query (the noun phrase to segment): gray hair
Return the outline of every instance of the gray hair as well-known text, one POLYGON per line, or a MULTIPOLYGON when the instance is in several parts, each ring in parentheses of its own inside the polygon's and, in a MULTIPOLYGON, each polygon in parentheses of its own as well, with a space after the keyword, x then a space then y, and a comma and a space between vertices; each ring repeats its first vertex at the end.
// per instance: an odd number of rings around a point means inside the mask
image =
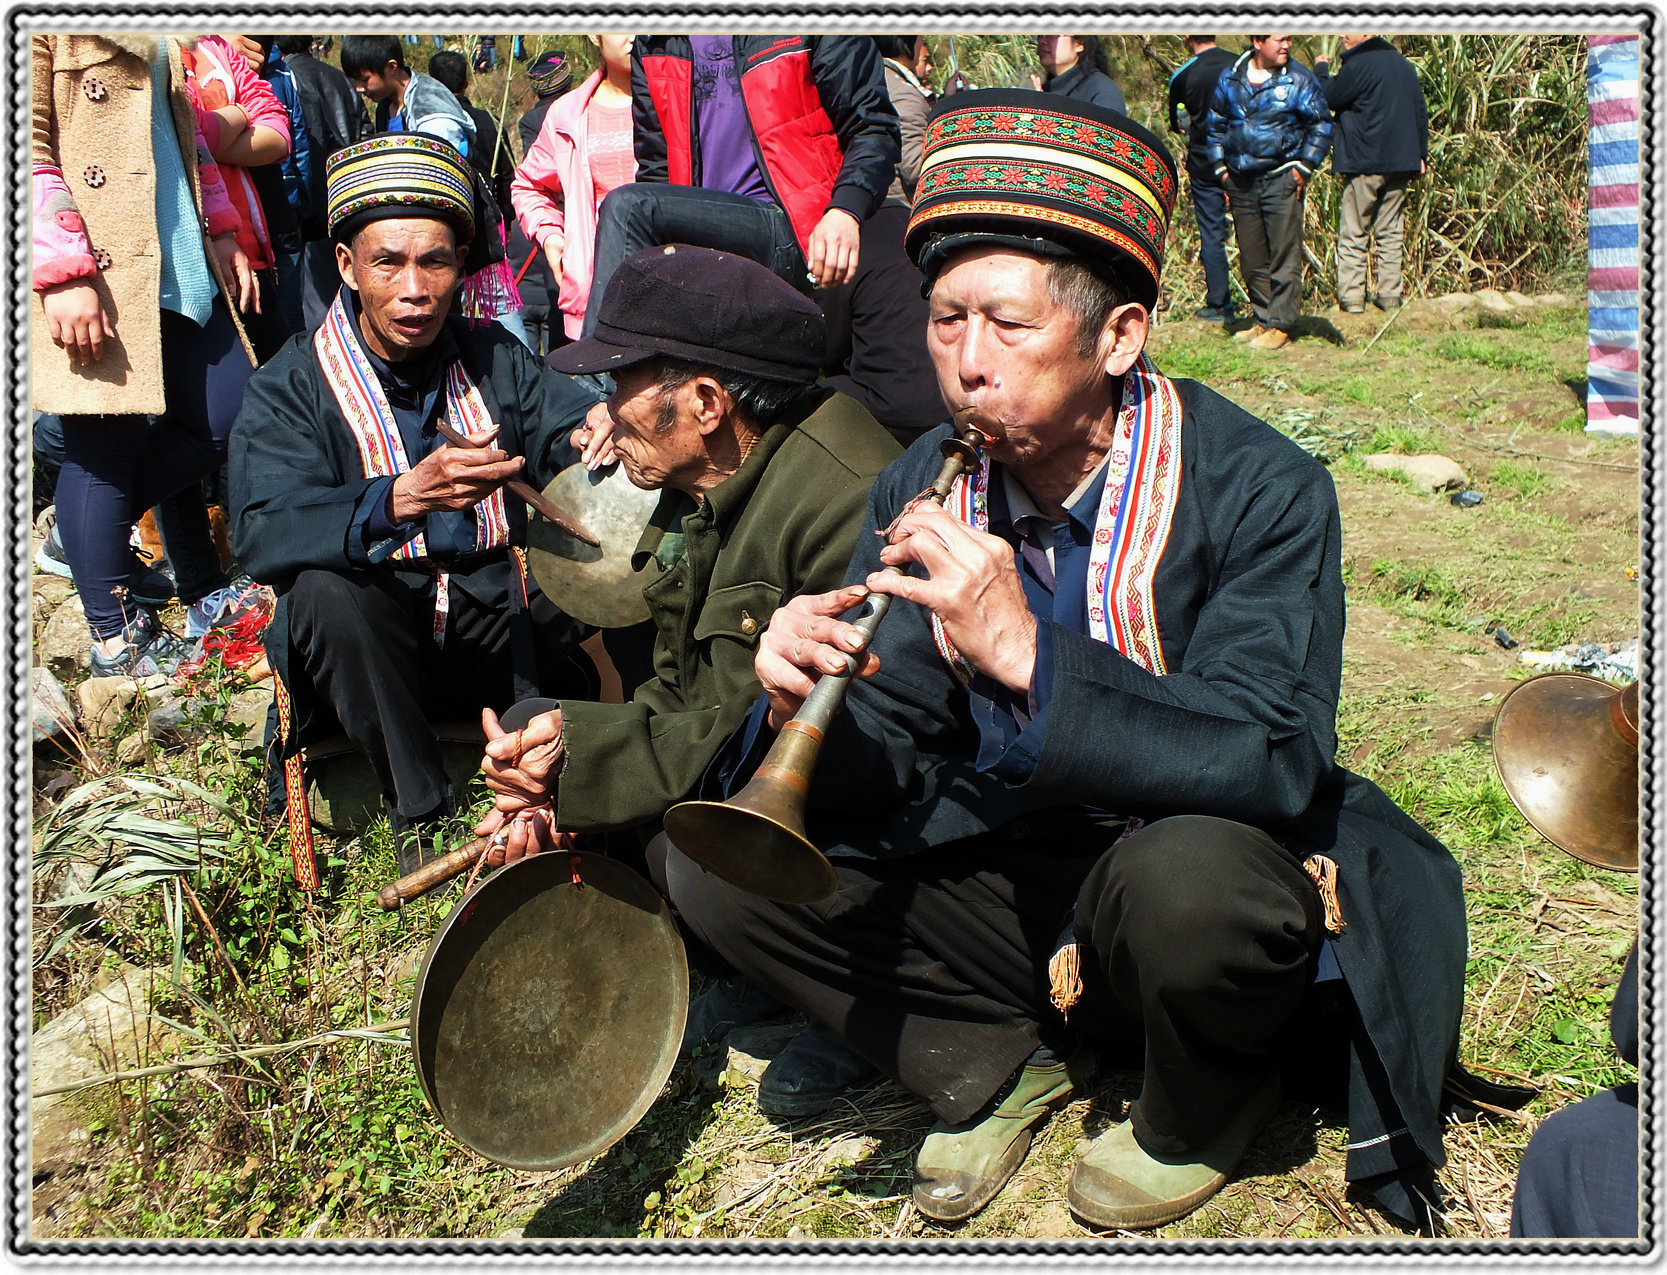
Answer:
POLYGON ((652 369, 655 385, 662 397, 655 428, 662 431, 670 429, 675 421, 675 410, 669 398, 669 393, 700 375, 709 376, 720 384, 730 396, 736 412, 751 427, 761 432, 773 426, 809 393, 813 387, 802 383, 776 380, 669 357, 656 359, 652 369))
POLYGON ((1137 300, 1117 270, 1097 269, 1078 257, 1050 259, 1047 265, 1047 281, 1050 299, 1071 311, 1079 321, 1075 347, 1080 355, 1087 357, 1095 353, 1099 339, 1114 309, 1137 300))

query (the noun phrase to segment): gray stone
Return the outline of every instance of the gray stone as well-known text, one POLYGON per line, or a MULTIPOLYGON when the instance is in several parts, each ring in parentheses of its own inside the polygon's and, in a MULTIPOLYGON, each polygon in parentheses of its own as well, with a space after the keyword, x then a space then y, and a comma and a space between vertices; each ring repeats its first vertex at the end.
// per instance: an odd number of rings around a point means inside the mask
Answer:
POLYGON ((1465 471, 1455 461, 1438 454, 1424 454, 1410 457, 1394 453, 1380 453, 1366 456, 1363 462, 1368 469, 1377 472, 1396 472, 1404 474, 1425 490, 1433 492, 1466 488, 1468 481, 1465 471))
POLYGON ((78 595, 70 595, 52 614, 38 640, 36 653, 40 663, 51 670, 63 681, 70 681, 78 672, 90 668, 90 636, 84 610, 78 595))
POLYGON ((115 757, 117 764, 122 767, 132 766, 146 756, 153 743, 146 732, 142 731, 124 738, 117 747, 115 757))
POLYGON ((61 685, 49 669, 37 666, 31 670, 31 704, 33 728, 33 743, 39 743, 59 736, 76 725, 75 714, 61 685))
POLYGON ((73 581, 52 575, 37 573, 30 579, 37 616, 42 622, 57 608, 77 592, 73 581))
POLYGON ((76 689, 81 721, 88 738, 95 740, 105 739, 118 729, 126 716, 141 705, 140 685, 128 676, 87 678, 76 689))
POLYGON ((1536 304, 1535 300, 1518 291, 1511 290, 1504 293, 1507 300, 1515 307, 1529 307, 1536 304))
POLYGON ((1452 312, 1472 307, 1477 304, 1476 296, 1469 293, 1450 293, 1429 299, 1426 304, 1433 309, 1445 312, 1452 312))
MULTIPOLYGON (((383 814, 381 785, 367 758, 342 741, 347 750, 340 750, 337 741, 322 742, 317 753, 309 753, 309 807, 313 821, 336 835, 355 835, 363 832, 383 814)), ((443 763, 454 791, 460 798, 479 769, 484 750, 484 739, 465 741, 447 738, 442 732, 440 743, 443 763)))
POLYGON ((1573 304, 1575 299, 1561 292, 1551 292, 1541 295, 1535 299, 1538 305, 1547 307, 1573 304))
MULTIPOLYGON (((152 999, 171 986, 166 968, 142 969, 130 967, 83 1001, 33 1032, 30 1044, 30 1089, 35 1092, 81 1081, 114 1071, 159 1063, 176 1050, 181 1040, 150 1013, 152 999)), ((87 1164, 92 1146, 88 1126, 108 1107, 111 1091, 100 1086, 77 1092, 31 1098, 31 1152, 35 1179, 87 1164)))
POLYGON ((1477 303, 1481 308, 1496 312, 1507 312, 1514 308, 1512 302, 1500 291, 1493 289, 1478 290, 1474 295, 1477 303))

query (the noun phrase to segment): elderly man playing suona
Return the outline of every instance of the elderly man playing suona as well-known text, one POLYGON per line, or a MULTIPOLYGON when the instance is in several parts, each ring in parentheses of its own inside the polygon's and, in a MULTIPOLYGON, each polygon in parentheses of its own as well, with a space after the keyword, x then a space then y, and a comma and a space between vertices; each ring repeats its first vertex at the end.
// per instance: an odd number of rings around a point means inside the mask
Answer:
POLYGON ((768 616, 788 597, 837 587, 851 555, 874 478, 900 451, 890 436, 854 399, 815 386, 825 345, 824 320, 816 305, 765 267, 743 256, 685 245, 647 248, 625 259, 604 293, 594 335, 550 353, 549 365, 569 373, 609 373, 616 387, 606 405, 611 444, 632 484, 663 494, 635 553, 642 568, 653 558, 664 570, 642 589, 655 628, 654 677, 637 687, 625 705, 570 701, 506 735, 488 710, 485 780, 500 795, 478 834, 503 833, 506 849, 488 852, 493 863, 547 846, 552 827, 568 834, 638 828, 645 842, 656 834, 664 811, 691 792, 718 747, 745 721, 759 692, 752 661, 768 616))
POLYGON ((1126 1117, 1093 1143, 1070 1174, 1069 1207, 1094 1230, 1154 1226, 1182 1217, 1216 1192, 1278 1107, 1286 1046, 1301 1038, 1300 1060, 1349 1089, 1349 1178, 1368 1180, 1395 1211, 1412 1216, 1442 1152, 1441 1086, 1455 1058, 1467 944, 1460 875, 1452 856, 1371 784, 1334 761, 1344 615, 1338 506, 1326 470, 1294 444, 1203 385, 1162 376, 1145 350, 1177 180, 1171 157, 1151 133, 1108 109, 1018 90, 956 93, 934 112, 906 247, 930 285, 930 352, 947 407, 982 409, 1006 431, 942 507, 914 500, 938 473, 947 426, 925 435, 879 476, 844 589, 794 599, 771 617, 755 665, 766 695, 709 771, 708 795, 734 790, 822 673, 839 671, 862 637, 842 616, 869 590, 900 599, 881 624, 810 782, 809 834, 836 866, 837 891, 814 905, 775 904, 717 877, 674 848, 664 865, 671 899, 693 931, 762 989, 796 1006, 930 1106, 940 1120, 917 1153, 913 1203, 925 1217, 954 1222, 980 1211, 1012 1176, 1048 1111, 1080 1095, 1094 1067, 1090 1044, 1144 1051, 1144 1081, 1126 1117))
POLYGON ((292 832, 300 845, 306 830, 299 747, 339 728, 367 756, 383 788, 403 874, 428 859, 456 804, 431 721, 477 718, 482 708, 537 694, 595 695, 599 687, 595 668, 576 645, 589 632, 558 610, 527 576, 515 547, 524 543, 527 511, 503 484, 516 476, 539 488, 578 457, 567 440, 594 400, 567 379, 553 375, 496 324, 469 325, 455 315, 455 301, 466 272, 484 258, 480 181, 461 154, 445 142, 416 133, 395 133, 354 144, 333 156, 328 177, 328 221, 343 285, 320 327, 294 338, 251 379, 231 437, 229 465, 234 550, 251 575, 280 594, 266 644, 277 679, 292 832), (441 422, 476 445, 450 446, 438 430, 441 422))

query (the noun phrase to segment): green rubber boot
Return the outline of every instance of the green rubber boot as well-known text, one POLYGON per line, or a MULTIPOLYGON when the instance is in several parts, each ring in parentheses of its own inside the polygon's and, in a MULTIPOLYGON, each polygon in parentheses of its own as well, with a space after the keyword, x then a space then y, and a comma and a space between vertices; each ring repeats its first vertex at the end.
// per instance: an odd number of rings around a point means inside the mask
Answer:
POLYGON ((1048 1066, 1024 1065, 986 1114, 955 1126, 940 1122, 930 1132, 917 1156, 912 1198, 919 1212, 939 1222, 958 1222, 975 1215, 997 1195, 1023 1161, 1035 1130, 1046 1120, 1053 1108, 1067 1104, 1096 1070, 1092 1049, 1081 1045, 1066 1061, 1048 1066))
POLYGON ((1277 1074, 1270 1077, 1209 1144, 1181 1156, 1158 1156, 1144 1149, 1134 1136, 1131 1121, 1125 1121, 1100 1137, 1074 1168, 1066 1195, 1073 1214, 1096 1230, 1140 1229, 1164 1225, 1187 1215, 1220 1190, 1246 1150, 1274 1113, 1281 1092, 1277 1074))

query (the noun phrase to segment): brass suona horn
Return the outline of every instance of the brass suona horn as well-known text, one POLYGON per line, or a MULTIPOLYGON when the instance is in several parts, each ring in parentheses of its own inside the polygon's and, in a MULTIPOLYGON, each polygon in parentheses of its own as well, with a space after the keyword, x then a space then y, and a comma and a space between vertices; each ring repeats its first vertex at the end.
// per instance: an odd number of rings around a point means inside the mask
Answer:
POLYGON ((1517 684, 1502 702, 1495 718, 1492 743, 1496 766, 1510 799, 1535 829, 1565 852, 1587 863, 1612 870, 1637 871, 1639 855, 1638 774, 1639 684, 1635 681, 1619 689, 1600 679, 1582 674, 1561 672, 1542 675, 1517 684))
MULTIPOLYGON (((727 802, 689 801, 670 808, 663 823, 668 839, 683 853, 728 883, 776 902, 804 904, 827 898, 838 885, 833 866, 805 835, 804 814, 809 785, 827 729, 843 701, 859 661, 850 654, 843 674, 823 674, 796 716, 785 724, 751 781, 727 802)), ((942 505, 955 479, 978 465, 984 447, 1005 437, 1001 424, 976 408, 964 408, 954 415, 956 435, 940 444, 945 461, 930 491, 920 497, 942 505)), ((891 595, 871 594, 866 612, 854 622, 867 645, 890 606, 891 595)))

